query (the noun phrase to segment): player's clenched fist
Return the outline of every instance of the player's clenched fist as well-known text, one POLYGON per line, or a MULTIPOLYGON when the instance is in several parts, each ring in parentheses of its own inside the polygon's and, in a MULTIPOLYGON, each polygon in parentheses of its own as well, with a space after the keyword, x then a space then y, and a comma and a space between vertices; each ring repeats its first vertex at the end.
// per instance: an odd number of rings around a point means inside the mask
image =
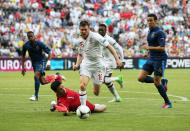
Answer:
POLYGON ((117 60, 116 62, 118 67, 122 67, 123 65, 122 61, 121 60, 117 60))
POLYGON ((51 63, 50 65, 51 61, 49 60, 48 59, 46 66, 46 70, 50 70, 50 67, 51 63))
POLYGON ((140 48, 147 50, 149 50, 149 47, 145 45, 144 45, 140 48))
POLYGON ((74 71, 78 69, 78 65, 74 65, 73 68, 74 71))

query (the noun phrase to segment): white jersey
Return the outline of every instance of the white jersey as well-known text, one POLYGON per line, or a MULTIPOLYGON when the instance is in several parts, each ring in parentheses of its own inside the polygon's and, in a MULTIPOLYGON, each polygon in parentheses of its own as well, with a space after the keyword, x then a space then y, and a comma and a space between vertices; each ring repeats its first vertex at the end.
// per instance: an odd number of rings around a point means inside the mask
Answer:
POLYGON ((80 65, 80 66, 85 67, 89 69, 101 68, 105 68, 105 61, 102 55, 102 46, 105 47, 107 47, 109 44, 107 40, 99 34, 94 32, 92 32, 90 31, 89 35, 86 40, 81 37, 78 40, 79 49, 78 50, 79 54, 81 54, 83 55, 83 59, 81 64, 80 65))
MULTIPOLYGON (((115 59, 113 55, 108 48, 104 47, 103 50, 103 56, 106 62, 108 68, 115 68, 117 67, 115 59)), ((113 38, 106 34, 104 37, 115 50, 116 50, 120 57, 120 60, 123 61, 123 56, 124 58, 123 54, 123 50, 122 48, 113 38)))

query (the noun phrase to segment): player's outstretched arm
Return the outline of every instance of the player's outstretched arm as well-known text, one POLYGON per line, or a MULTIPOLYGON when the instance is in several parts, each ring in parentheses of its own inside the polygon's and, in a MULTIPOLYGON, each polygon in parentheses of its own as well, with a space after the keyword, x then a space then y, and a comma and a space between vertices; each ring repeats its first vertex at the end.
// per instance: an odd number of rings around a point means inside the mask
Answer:
POLYGON ((24 77, 26 71, 24 66, 25 56, 22 56, 21 59, 22 68, 22 72, 21 72, 24 77))
POLYGON ((59 104, 55 104, 54 107, 58 112, 68 112, 68 110, 66 106, 62 104, 57 105, 59 104))
POLYGON ((143 48, 143 49, 157 51, 165 51, 165 47, 161 46, 155 46, 157 47, 151 46, 147 46, 145 45, 141 47, 143 48))
POLYGON ((120 57, 120 60, 123 61, 124 60, 124 56, 122 47, 116 42, 114 45, 114 47, 118 53, 120 57))
POLYGON ((122 61, 120 60, 114 48, 110 45, 107 46, 107 47, 113 55, 114 56, 118 67, 122 67, 123 65, 122 61))
POLYGON ((65 105, 61 104, 58 105, 57 103, 55 106, 54 104, 54 108, 59 112, 63 112, 64 117, 65 116, 69 116, 70 114, 68 109, 65 105))
POLYGON ((73 67, 74 72, 76 70, 77 70, 83 59, 83 55, 82 54, 78 54, 77 58, 77 62, 76 63, 73 67))

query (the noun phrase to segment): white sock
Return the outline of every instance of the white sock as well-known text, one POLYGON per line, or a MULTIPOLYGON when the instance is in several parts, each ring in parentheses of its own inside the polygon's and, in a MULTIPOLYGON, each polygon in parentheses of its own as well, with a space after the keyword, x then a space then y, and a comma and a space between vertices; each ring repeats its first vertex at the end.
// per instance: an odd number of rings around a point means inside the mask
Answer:
POLYGON ((80 94, 79 98, 80 98, 81 105, 85 105, 86 107, 86 103, 87 97, 86 91, 79 91, 79 96, 80 94))
POLYGON ((119 78, 117 77, 105 77, 105 83, 111 83, 111 82, 119 80, 119 78))
POLYGON ((120 97, 118 93, 113 84, 114 83, 111 83, 108 85, 107 86, 112 94, 114 95, 116 99, 120 98, 120 97))

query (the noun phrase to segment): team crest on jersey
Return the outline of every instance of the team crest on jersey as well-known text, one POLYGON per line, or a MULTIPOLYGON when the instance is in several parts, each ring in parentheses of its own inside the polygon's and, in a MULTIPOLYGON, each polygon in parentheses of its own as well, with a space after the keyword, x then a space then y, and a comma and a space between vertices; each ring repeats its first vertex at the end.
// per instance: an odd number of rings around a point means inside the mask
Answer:
POLYGON ((82 47, 84 47, 84 42, 82 40, 80 43, 81 48, 82 47))
POLYGON ((154 31, 151 35, 151 38, 154 38, 155 34, 155 33, 154 31))
POLYGON ((90 38, 90 45, 92 42, 92 38, 90 38))
POLYGON ((37 44, 36 49, 37 50, 39 50, 39 46, 37 44))

